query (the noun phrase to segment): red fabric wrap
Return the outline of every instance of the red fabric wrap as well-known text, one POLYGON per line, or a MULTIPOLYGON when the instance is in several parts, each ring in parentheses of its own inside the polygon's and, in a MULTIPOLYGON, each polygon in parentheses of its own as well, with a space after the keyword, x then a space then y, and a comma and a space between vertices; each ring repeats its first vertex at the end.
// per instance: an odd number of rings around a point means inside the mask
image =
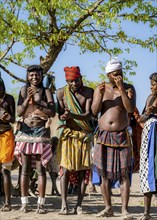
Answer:
POLYGON ((80 68, 77 66, 73 66, 71 67, 66 67, 64 68, 66 80, 75 80, 77 78, 81 77, 80 68))

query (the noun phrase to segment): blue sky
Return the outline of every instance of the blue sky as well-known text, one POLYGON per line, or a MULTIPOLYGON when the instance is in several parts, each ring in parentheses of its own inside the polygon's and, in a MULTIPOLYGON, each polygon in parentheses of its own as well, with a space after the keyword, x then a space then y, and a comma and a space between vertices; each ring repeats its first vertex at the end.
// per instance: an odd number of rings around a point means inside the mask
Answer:
MULTIPOLYGON (((106 54, 102 54, 87 52, 82 55, 78 47, 74 46, 67 45, 66 49, 61 52, 58 57, 51 69, 51 71, 54 71, 56 80, 55 82, 57 89, 65 85, 66 84, 64 74, 64 70, 63 70, 65 66, 79 66, 81 70, 82 75, 86 75, 86 79, 93 81, 98 81, 98 77, 102 70, 100 66, 100 61, 105 65, 109 60, 109 56, 106 54)), ((137 95, 137 106, 140 111, 141 112, 145 104, 146 99, 150 92, 150 86, 149 75, 154 72, 157 72, 157 51, 150 53, 149 50, 142 48, 138 46, 134 46, 123 44, 118 44, 123 50, 126 46, 130 48, 130 53, 128 54, 124 53, 118 57, 120 60, 127 59, 136 61, 139 66, 133 70, 136 72, 136 76, 129 76, 129 80, 132 81, 135 87, 137 95)), ((147 25, 139 24, 125 23, 124 21, 123 25, 129 36, 133 35, 137 37, 142 37, 140 38, 145 39, 152 33, 157 34, 157 28, 149 29, 147 25)), ((6 85, 7 92, 11 92, 11 89, 16 88, 20 85, 12 85, 12 78, 6 74, 7 73, 2 72, 2 77, 6 85)), ((25 80, 25 71, 14 67, 13 64, 9 66, 10 71, 16 72, 18 76, 24 75, 25 80)), ((33 64, 39 64, 39 60, 38 56, 32 61, 30 61, 30 65, 33 64)), ((41 54, 37 50, 37 55, 41 54)), ((17 92, 19 91, 19 87, 17 90, 17 92)), ((20 50, 20 48, 17 49, 20 50)))

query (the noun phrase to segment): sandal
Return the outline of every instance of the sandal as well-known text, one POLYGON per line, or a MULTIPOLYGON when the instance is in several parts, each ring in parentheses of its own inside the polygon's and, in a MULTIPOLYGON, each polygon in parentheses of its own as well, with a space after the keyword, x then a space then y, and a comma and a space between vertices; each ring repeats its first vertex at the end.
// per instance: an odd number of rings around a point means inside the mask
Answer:
POLYGON ((26 203, 24 204, 23 204, 19 211, 19 212, 23 213, 27 213, 28 211, 28 204, 26 203))
POLYGON ((139 219, 142 220, 151 220, 152 218, 149 214, 145 214, 139 219))
POLYGON ((66 207, 62 208, 58 213, 58 215, 68 215, 68 208, 66 207))
POLYGON ((36 212, 36 213, 41 214, 45 214, 46 212, 44 208, 44 205, 38 204, 38 206, 36 212))
POLYGON ((113 217, 114 215, 113 211, 110 209, 105 209, 103 210, 99 213, 95 216, 97 217, 113 217))
POLYGON ((11 205, 8 204, 4 204, 2 208, 0 210, 3 212, 7 212, 11 211, 11 205))

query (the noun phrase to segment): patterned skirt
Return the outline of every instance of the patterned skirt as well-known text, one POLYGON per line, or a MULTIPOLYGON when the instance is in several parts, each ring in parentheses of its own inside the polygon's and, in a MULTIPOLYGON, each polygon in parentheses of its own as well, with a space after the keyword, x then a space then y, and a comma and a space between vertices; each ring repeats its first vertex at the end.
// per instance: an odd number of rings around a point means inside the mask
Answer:
POLYGON ((157 143, 156 139, 157 125, 157 119, 155 118, 150 118, 145 122, 144 127, 142 133, 142 137, 140 153, 140 170, 139 168, 140 184, 141 192, 143 193, 147 193, 151 192, 153 193, 157 193, 157 143), (151 127, 155 126, 154 127, 154 128, 151 127))
POLYGON ((108 179, 113 180, 122 180, 122 178, 127 178, 125 177, 131 176, 130 175, 132 171, 132 146, 127 145, 127 143, 131 144, 131 141, 129 141, 125 138, 122 138, 126 136, 126 131, 123 132, 125 133, 119 132, 114 132, 114 135, 111 135, 111 132, 102 131, 100 132, 99 133, 98 140, 94 148, 94 154, 93 161, 94 167, 96 167, 100 175, 103 176, 108 179), (120 147, 117 146, 117 142, 119 143, 120 147), (114 145, 115 142, 116 148, 114 145), (124 147, 121 146, 124 144, 124 147), (118 138, 114 137, 118 136, 118 138), (121 144, 120 142, 121 139, 121 144))
POLYGON ((14 154, 17 158, 20 164, 22 165, 22 161, 21 154, 22 153, 26 154, 31 155, 31 164, 32 168, 35 168, 36 164, 36 155, 41 155, 41 161, 43 166, 46 166, 49 161, 52 157, 52 151, 50 141, 50 131, 48 128, 42 127, 31 128, 27 126, 27 125, 23 123, 21 129, 15 135, 15 139, 16 143, 15 147, 14 154))

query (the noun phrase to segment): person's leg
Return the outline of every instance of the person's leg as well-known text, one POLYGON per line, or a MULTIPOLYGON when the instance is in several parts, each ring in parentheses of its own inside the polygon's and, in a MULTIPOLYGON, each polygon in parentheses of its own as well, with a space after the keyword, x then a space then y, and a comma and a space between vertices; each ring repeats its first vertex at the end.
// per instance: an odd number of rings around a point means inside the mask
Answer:
POLYGON ((76 206, 75 211, 77 214, 81 214, 82 213, 82 209, 81 206, 82 208, 82 203, 86 189, 85 179, 86 170, 81 170, 83 171, 78 171, 78 179, 79 177, 78 186, 78 197, 76 206))
POLYGON ((63 170, 63 174, 60 179, 61 196, 62 200, 62 204, 61 209, 59 213, 60 214, 64 214, 62 215, 67 214, 68 214, 67 199, 68 184, 69 180, 69 172, 66 168, 62 168, 63 170))
POLYGON ((4 199, 5 199, 4 203, 5 203, 2 209, 2 211, 10 211, 11 209, 11 180, 10 171, 6 169, 5 169, 3 166, 2 171, 4 186, 4 191, 5 195, 4 199))
POLYGON ((110 181, 104 177, 101 177, 102 181, 100 188, 101 186, 101 190, 103 198, 105 205, 105 209, 110 211, 112 209, 111 198, 111 190, 110 181))
POLYGON ((122 215, 127 216, 128 220, 129 218, 132 219, 132 218, 128 211, 128 205, 130 193, 130 182, 129 177, 125 177, 127 178, 123 178, 120 185, 121 196, 122 204, 122 215))
POLYGON ((58 190, 56 182, 58 175, 56 172, 51 172, 53 171, 49 172, 50 177, 52 182, 52 186, 51 195, 57 194, 55 195, 60 196, 60 194, 58 190))
POLYGON ((145 193, 144 196, 144 214, 149 215, 150 213, 151 201, 152 197, 152 193, 150 191, 149 193, 145 193))
POLYGON ((29 182, 29 178, 31 167, 31 155, 23 154, 23 153, 21 154, 22 162, 21 172, 20 183, 21 191, 21 195, 22 209, 21 207, 20 211, 25 213, 25 212, 29 211, 27 210, 28 200, 28 196, 29 182))
POLYGON ((46 213, 45 212, 44 208, 45 200, 46 183, 46 170, 44 166, 42 165, 41 160, 41 155, 37 155, 36 158, 36 168, 38 175, 38 189, 39 193, 38 202, 38 206, 37 213, 42 214, 46 213))

